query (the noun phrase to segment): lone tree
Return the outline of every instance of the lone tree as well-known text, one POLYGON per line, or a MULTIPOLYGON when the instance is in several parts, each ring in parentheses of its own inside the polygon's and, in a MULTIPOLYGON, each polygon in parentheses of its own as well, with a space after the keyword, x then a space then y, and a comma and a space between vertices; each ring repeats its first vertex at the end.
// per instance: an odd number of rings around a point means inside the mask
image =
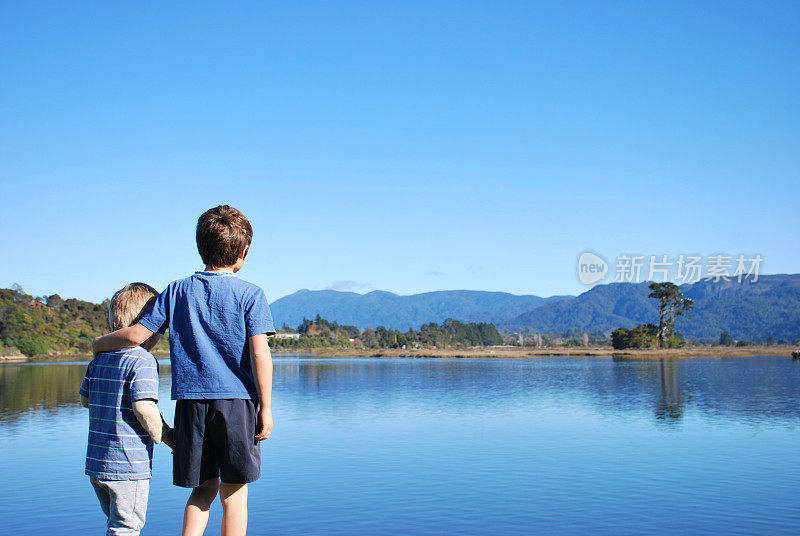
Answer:
POLYGON ((660 344, 663 346, 667 338, 673 334, 674 328, 675 318, 681 316, 685 313, 693 309, 693 300, 684 298, 678 286, 670 282, 654 282, 649 285, 651 292, 648 297, 657 299, 659 311, 659 321, 657 333, 660 344))
POLYGON ((720 333, 719 344, 725 346, 731 346, 735 343, 731 335, 728 331, 724 331, 720 333))

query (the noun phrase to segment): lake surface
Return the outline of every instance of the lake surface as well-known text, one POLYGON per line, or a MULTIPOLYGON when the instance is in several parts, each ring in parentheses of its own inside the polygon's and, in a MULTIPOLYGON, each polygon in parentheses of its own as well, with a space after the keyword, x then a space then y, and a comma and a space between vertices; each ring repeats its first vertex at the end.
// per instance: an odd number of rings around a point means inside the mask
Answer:
MULTIPOLYGON (((263 477, 250 488, 250 534, 432 535, 437 534, 797 534, 800 529, 800 363, 784 357, 633 361, 607 358, 479 359, 321 359, 282 357, 275 359, 274 416, 276 428, 271 439, 262 444, 263 477)), ((76 395, 87 363, 1 365, 0 375, 0 534, 103 534, 104 519, 83 470, 88 418, 76 395)), ((171 456, 167 447, 157 445, 145 535, 178 534, 187 490, 171 486, 171 456)), ((175 407, 169 399, 169 365, 161 364, 161 410, 170 421, 175 407)), ((206 534, 218 534, 221 510, 216 502, 206 534)))

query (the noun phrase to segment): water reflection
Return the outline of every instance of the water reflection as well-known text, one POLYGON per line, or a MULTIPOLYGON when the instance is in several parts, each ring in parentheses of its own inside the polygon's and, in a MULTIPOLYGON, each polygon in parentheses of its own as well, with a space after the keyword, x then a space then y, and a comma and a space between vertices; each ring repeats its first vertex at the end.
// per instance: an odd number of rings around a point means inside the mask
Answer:
POLYGON ((800 415, 800 365, 782 357, 755 358, 661 359, 638 360, 627 358, 602 359, 586 358, 506 360, 313 360, 285 363, 276 368, 276 390, 289 399, 296 397, 297 403, 313 407, 315 411, 328 412, 369 404, 383 408, 403 403, 415 405, 415 409, 436 408, 441 412, 462 410, 464 402, 479 403, 484 410, 495 409, 499 412, 515 407, 556 406, 572 401, 606 414, 649 414, 654 421, 669 426, 679 426, 690 409, 711 418, 737 419, 749 422, 797 420, 800 415))
MULTIPOLYGON (((800 440, 800 364, 785 358, 762 358, 633 360, 604 358, 489 359, 305 359, 282 357, 275 359, 274 405, 278 430, 261 451, 265 477, 251 489, 251 519, 255 534, 261 526, 276 534, 462 534, 466 535, 591 534, 796 534, 800 519, 795 499, 798 479, 796 446, 800 440)), ((88 421, 76 394, 87 364, 0 365, 0 444, 1 503, 13 516, 4 516, 2 534, 60 534, 69 526, 70 533, 91 534, 103 529, 96 502, 82 474, 88 421)), ((171 457, 167 449, 158 448, 146 532, 169 535, 179 530, 185 495, 171 485, 171 457)), ((168 399, 169 367, 162 364, 160 392, 167 417, 175 406, 168 399)), ((213 510, 209 532, 219 531, 219 508, 213 510)))
MULTIPOLYGON (((638 360, 617 357, 612 359, 583 358, 523 359, 512 360, 332 359, 276 358, 275 363, 275 394, 286 403, 326 413, 358 408, 415 405, 428 411, 459 411, 465 400, 499 411, 514 407, 547 403, 554 405, 577 399, 586 401, 598 411, 619 413, 646 412, 656 421, 669 425, 679 425, 689 407, 711 417, 726 418, 744 418, 749 421, 797 419, 800 414, 800 366, 785 358, 755 358, 638 360)), ((86 368, 86 363, 71 364, 21 364, 0 366, 0 422, 11 422, 28 412, 51 411, 79 404, 77 391, 86 368)), ((161 364, 162 385, 169 382, 169 365, 161 364)))
POLYGON ((684 406, 686 399, 679 384, 678 375, 678 368, 675 360, 665 360, 663 359, 659 361, 659 374, 661 389, 661 397, 655 411, 656 419, 672 422, 680 421, 683 416, 684 406))
POLYGON ((16 420, 29 411, 52 411, 62 407, 79 404, 78 389, 86 371, 86 364, 66 365, 45 365, 41 364, 31 365, 24 364, 20 365, 0 365, 0 422, 10 422, 16 420))

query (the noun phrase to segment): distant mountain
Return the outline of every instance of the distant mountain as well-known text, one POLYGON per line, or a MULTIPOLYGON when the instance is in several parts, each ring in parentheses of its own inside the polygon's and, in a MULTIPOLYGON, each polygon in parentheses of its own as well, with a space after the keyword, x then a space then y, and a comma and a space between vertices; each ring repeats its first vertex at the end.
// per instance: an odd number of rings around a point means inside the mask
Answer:
POLYGON ((702 281, 683 291, 685 296, 695 301, 695 312, 690 318, 678 324, 678 328, 688 337, 697 338, 718 338, 721 331, 729 331, 734 338, 739 340, 762 341, 769 337, 794 341, 800 339, 800 274, 792 275, 773 275, 761 276, 755 284, 747 281, 740 284, 735 281, 720 283, 702 281))
POLYGON ((646 284, 614 283, 605 285, 599 285, 576 297, 568 298, 555 303, 548 304, 520 315, 501 324, 501 328, 510 331, 525 331, 543 333, 565 332, 572 329, 577 329, 587 332, 607 331, 622 327, 630 328, 645 322, 652 322, 658 314, 655 302, 647 297, 650 292, 646 284))
MULTIPOLYGON (((648 284, 614 283, 597 286, 578 296, 558 296, 546 298, 530 295, 515 295, 499 292, 469 291, 444 291, 402 296, 388 292, 376 291, 365 294, 327 290, 316 291, 302 290, 278 300, 271 305, 276 325, 298 326, 304 318, 313 318, 318 314, 327 319, 360 328, 382 326, 403 330, 430 322, 442 323, 447 317, 463 321, 492 322, 501 330, 547 333, 560 333, 572 330, 607 333, 619 327, 631 328, 638 324, 657 322, 657 310, 654 300, 648 298, 648 284)), ((792 341, 800 339, 800 274, 788 275, 761 275, 756 283, 747 280, 740 283, 733 279, 727 282, 702 281, 680 287, 685 296, 694 300, 694 310, 691 316, 679 319, 677 328, 684 336, 694 339, 717 339, 722 331, 728 331, 737 340, 763 341, 770 337, 792 341)))
MULTIPOLYGON (((729 331, 735 340, 763 341, 769 337, 792 341, 800 339, 800 274, 789 275, 761 275, 756 283, 746 280, 740 283, 733 279, 727 282, 702 281, 681 286, 684 296, 694 300, 694 310, 691 316, 679 319, 677 329, 686 337, 696 339, 717 339, 722 331, 729 331)), ((588 332, 608 332, 619 327, 629 328, 642 323, 656 323, 658 315, 654 300, 646 298, 649 293, 648 284, 614 283, 597 286, 578 296, 543 305, 500 324, 499 328, 512 331, 547 332, 563 332, 574 328, 588 332)))
POLYGON ((295 328, 305 318, 313 318, 318 314, 327 319, 345 325, 353 325, 361 328, 382 326, 394 329, 418 328, 423 324, 430 322, 440 323, 449 318, 464 321, 502 323, 545 304, 559 301, 565 297, 542 298, 532 295, 516 295, 500 292, 474 291, 461 290, 432 292, 403 296, 383 291, 375 291, 363 294, 330 290, 302 290, 274 301, 271 307, 276 326, 285 325, 295 328))

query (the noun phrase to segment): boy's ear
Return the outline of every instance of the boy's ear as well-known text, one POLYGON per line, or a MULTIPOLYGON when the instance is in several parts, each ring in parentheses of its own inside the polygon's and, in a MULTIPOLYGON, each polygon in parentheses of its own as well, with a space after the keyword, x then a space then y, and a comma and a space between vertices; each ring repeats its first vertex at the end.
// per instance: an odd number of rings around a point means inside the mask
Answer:
POLYGON ((239 257, 244 260, 246 257, 249 250, 249 244, 247 247, 246 245, 239 257))

